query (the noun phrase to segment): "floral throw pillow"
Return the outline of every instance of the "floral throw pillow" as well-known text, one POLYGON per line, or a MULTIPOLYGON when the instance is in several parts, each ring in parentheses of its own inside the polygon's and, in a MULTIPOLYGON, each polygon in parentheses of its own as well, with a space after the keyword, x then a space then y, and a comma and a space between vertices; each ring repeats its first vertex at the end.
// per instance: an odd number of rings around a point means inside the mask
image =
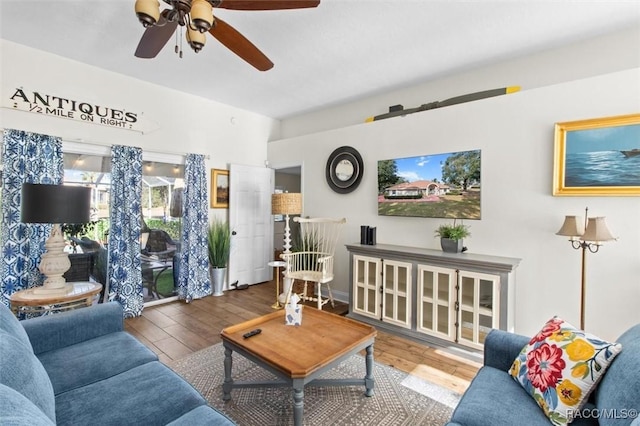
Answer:
POLYGON ((576 414, 587 400, 589 394, 595 387, 609 365, 622 348, 619 343, 611 343, 577 329, 558 317, 554 317, 545 324, 541 331, 532 338, 514 361, 509 372, 535 400, 554 425, 565 425, 571 422, 576 414))

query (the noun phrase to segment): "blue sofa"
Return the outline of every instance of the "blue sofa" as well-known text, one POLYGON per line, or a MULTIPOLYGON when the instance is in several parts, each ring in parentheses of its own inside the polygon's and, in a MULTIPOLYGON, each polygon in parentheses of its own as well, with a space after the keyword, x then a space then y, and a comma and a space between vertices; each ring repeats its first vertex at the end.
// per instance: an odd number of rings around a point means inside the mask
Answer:
POLYGON ((13 426, 68 425, 234 425, 227 417, 207 405, 206 400, 188 383, 159 361, 157 356, 124 330, 122 307, 114 302, 54 315, 19 321, 5 305, 0 302, 0 424, 13 426))
MULTIPOLYGON (((484 365, 478 372, 453 413, 449 426, 460 425, 484 425, 499 426, 526 425, 530 426, 551 424, 534 400, 508 373, 512 363, 518 354, 530 339, 526 337, 493 329, 486 338, 484 349, 484 365)), ((640 418, 636 418, 640 409, 640 323, 625 332, 616 342, 622 343, 622 350, 613 361, 590 397, 581 417, 576 418, 570 425, 574 426, 593 425, 614 426, 631 424, 640 426, 640 418)))

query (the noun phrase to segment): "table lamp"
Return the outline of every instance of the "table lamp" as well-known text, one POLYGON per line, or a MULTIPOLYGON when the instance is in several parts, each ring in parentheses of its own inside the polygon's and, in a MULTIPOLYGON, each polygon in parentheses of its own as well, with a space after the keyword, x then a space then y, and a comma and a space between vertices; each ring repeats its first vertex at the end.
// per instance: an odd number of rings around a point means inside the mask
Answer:
MULTIPOLYGON (((272 194, 272 215, 285 215, 285 221, 283 253, 291 253, 291 238, 289 222, 289 215, 302 213, 302 193, 292 193, 284 192, 280 193, 272 194)), ((291 287, 293 284, 293 280, 289 278, 285 278, 283 282, 283 291, 278 298, 278 302, 285 303, 286 296, 289 292, 291 287)))
POLYGON ((71 266, 68 255, 64 250, 65 244, 62 231, 61 224, 80 223, 86 223, 90 221, 91 187, 23 183, 21 197, 21 222, 26 223, 44 223, 53 224, 50 236, 45 243, 46 252, 42 255, 39 267, 40 272, 46 277, 42 287, 34 289, 34 294, 45 294, 49 295, 66 294, 69 288, 63 275, 71 266))
POLYGON ((284 244, 283 243, 284 253, 290 253, 291 245, 291 241, 289 221, 289 215, 298 214, 302 213, 302 193, 290 193, 286 192, 280 193, 272 194, 272 215, 285 215, 284 244))

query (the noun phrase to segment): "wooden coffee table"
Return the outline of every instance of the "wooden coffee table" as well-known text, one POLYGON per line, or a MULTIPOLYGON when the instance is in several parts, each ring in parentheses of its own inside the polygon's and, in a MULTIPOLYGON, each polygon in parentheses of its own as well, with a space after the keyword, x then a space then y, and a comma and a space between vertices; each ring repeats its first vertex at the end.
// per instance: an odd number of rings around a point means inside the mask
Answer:
POLYGON ((377 333, 374 327, 344 317, 303 306, 302 326, 287 326, 284 319, 285 311, 281 310, 226 328, 221 333, 225 354, 224 364, 225 378, 223 385, 223 400, 230 400, 232 388, 249 387, 292 387, 293 391, 294 425, 302 425, 304 389, 305 385, 328 386, 365 385, 365 396, 372 396, 374 387, 373 368, 373 344, 377 333), (232 377, 232 354, 233 350, 277 376, 280 381, 258 382, 235 382, 232 377), (324 379, 316 379, 322 374, 362 349, 366 349, 364 378, 324 379), (244 339, 243 334, 258 328, 262 330, 260 334, 244 339))

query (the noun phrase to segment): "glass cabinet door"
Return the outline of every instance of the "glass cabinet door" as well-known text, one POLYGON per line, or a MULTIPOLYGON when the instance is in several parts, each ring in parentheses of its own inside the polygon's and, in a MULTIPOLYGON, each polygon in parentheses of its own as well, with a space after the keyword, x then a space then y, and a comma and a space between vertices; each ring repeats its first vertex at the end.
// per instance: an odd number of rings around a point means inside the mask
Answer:
POLYGON ((418 288, 417 315, 417 331, 447 339, 453 341, 455 338, 455 276, 456 272, 452 269, 448 269, 425 265, 418 265, 418 271, 417 284, 418 288))
POLYGON ((353 306, 354 312, 377 319, 380 319, 380 271, 381 263, 380 259, 365 256, 353 255, 353 294, 354 302, 353 306))
POLYGON ((388 260, 383 260, 382 295, 383 299, 382 316, 383 321, 407 328, 411 328, 411 286, 412 280, 411 275, 412 265, 411 263, 388 260))
POLYGON ((494 328, 498 328, 499 322, 499 276, 463 271, 458 271, 459 286, 458 301, 459 305, 458 318, 458 342, 477 348, 482 348, 487 334, 494 328))

